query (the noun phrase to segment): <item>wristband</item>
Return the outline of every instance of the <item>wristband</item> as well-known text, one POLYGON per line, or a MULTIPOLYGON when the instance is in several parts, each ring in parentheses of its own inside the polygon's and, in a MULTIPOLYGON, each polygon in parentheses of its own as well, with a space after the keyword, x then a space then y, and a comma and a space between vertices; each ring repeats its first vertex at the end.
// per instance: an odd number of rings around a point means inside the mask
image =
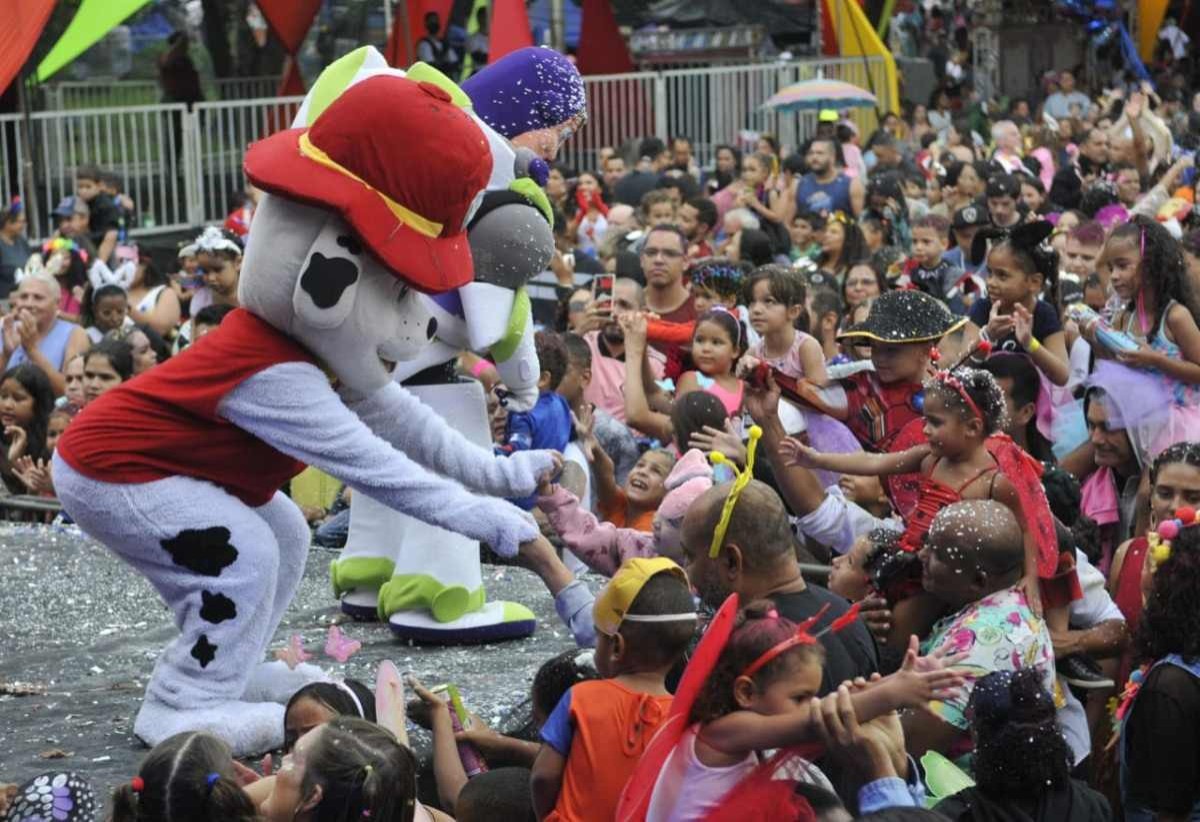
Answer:
POLYGON ((1027 352, 1031 355, 1036 353, 1042 346, 1038 339, 1032 336, 1030 342, 1027 348, 1027 352))
POLYGON ((482 373, 490 368, 494 368, 494 364, 485 358, 481 358, 470 368, 470 374, 474 377, 478 379, 482 373))
POLYGON ((987 331, 986 327, 980 329, 978 336, 980 340, 991 342, 990 337, 987 331))

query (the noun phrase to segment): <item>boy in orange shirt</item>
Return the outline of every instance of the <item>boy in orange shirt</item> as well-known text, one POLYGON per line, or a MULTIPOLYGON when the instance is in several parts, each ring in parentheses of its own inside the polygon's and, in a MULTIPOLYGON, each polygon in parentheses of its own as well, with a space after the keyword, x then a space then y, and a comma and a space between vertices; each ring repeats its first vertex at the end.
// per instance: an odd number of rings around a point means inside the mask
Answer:
POLYGON ((687 649, 698 623, 685 571, 668 558, 633 558, 625 562, 601 593, 593 608, 597 641, 595 654, 596 666, 604 679, 577 684, 564 695, 541 729, 543 744, 532 769, 531 784, 535 811, 540 820, 613 820, 623 787, 660 723, 666 718, 672 699, 665 686, 665 677, 687 649))

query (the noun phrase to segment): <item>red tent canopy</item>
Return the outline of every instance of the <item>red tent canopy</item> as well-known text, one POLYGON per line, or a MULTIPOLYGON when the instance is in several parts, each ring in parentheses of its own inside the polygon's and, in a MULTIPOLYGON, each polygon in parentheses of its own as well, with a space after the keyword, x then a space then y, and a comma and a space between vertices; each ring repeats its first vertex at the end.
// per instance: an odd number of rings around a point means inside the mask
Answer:
POLYGON ((46 24, 56 0, 8 0, 4 13, 4 24, 0 26, 0 93, 6 90, 19 73, 32 51, 46 24))
POLYGON ((627 73, 635 69, 624 39, 620 34, 610 2, 606 0, 583 0, 581 28, 577 56, 577 65, 581 74, 587 75, 627 73))
POLYGON ((490 18, 489 63, 493 63, 509 53, 518 49, 534 45, 530 26, 524 0, 493 0, 490 18))
POLYGON ((296 95, 305 93, 305 87, 296 62, 296 54, 309 30, 321 5, 321 0, 257 0, 257 4, 271 30, 281 42, 289 56, 280 88, 280 94, 286 96, 296 95))

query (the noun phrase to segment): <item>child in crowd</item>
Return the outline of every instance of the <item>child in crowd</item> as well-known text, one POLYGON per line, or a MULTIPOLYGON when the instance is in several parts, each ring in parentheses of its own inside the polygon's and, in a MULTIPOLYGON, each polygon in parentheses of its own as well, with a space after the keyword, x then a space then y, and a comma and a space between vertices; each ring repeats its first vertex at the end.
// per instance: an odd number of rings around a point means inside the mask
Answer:
POLYGON ((119 211, 111 196, 103 192, 101 186, 102 172, 94 166, 85 165, 77 167, 75 178, 77 196, 88 205, 89 212, 88 235, 97 252, 96 258, 106 263, 110 261, 115 250, 121 225, 119 211))
MULTIPOLYGON (((689 272, 694 305, 697 315, 702 314, 715 307, 723 307, 734 313, 745 326, 749 321, 747 309, 739 304, 744 289, 743 285, 750 266, 722 257, 711 257, 697 260, 690 265, 689 272)), ((648 318, 647 337, 651 343, 684 347, 688 347, 694 335, 696 322, 674 323, 655 318, 648 318)), ((758 336, 754 334, 750 344, 754 343, 758 336)))
POLYGON ((592 570, 607 576, 613 575, 622 562, 633 557, 662 555, 677 561, 681 558, 678 529, 690 503, 712 484, 712 472, 702 451, 691 449, 679 460, 661 485, 659 500, 652 512, 651 529, 623 528, 601 520, 580 506, 579 501, 571 492, 547 479, 538 488, 538 507, 544 512, 566 546, 592 570))
POLYGON ((143 820, 176 820, 190 822, 221 819, 236 822, 250 822, 259 816, 250 798, 241 788, 231 752, 226 744, 214 736, 201 732, 184 732, 168 738, 153 748, 142 762, 135 777, 113 791, 111 822, 139 822, 143 820))
MULTIPOLYGON (((242 241, 233 233, 214 226, 207 226, 194 241, 179 251, 180 260, 193 259, 202 284, 194 290, 189 303, 189 314, 194 318, 202 308, 215 304, 238 306, 237 290, 244 247, 242 241)), ((190 330, 186 323, 180 332, 181 337, 192 341, 190 330)))
POLYGON ((976 238, 972 250, 973 259, 981 259, 988 239, 997 240, 987 253, 987 297, 976 300, 970 307, 967 335, 972 344, 976 338, 989 341, 994 351, 1024 352, 1029 354, 1040 371, 1056 386, 1065 386, 1070 375, 1065 335, 1054 305, 1040 298, 1043 293, 1052 293, 1058 273, 1058 254, 1045 242, 1054 228, 1045 220, 1031 223, 1022 223, 1011 229, 984 228, 976 238))
POLYGON ((109 390, 130 379, 133 375, 133 361, 132 348, 126 341, 107 338, 91 347, 83 356, 83 389, 85 406, 109 390))
POLYGON ((619 795, 643 751, 669 710, 672 698, 665 687, 666 674, 680 661, 696 630, 696 614, 687 577, 676 563, 661 558, 627 560, 594 603, 593 614, 597 634, 596 665, 604 679, 574 685, 562 698, 542 728, 543 745, 534 764, 531 781, 535 810, 540 818, 555 820, 612 820, 619 795))
MULTIPOLYGON (((1071 553, 1059 553, 1049 506, 1040 481, 1041 466, 1003 434, 1007 411, 1005 396, 990 372, 961 367, 953 372, 939 371, 925 386, 923 411, 928 442, 897 453, 844 455, 821 454, 792 437, 780 444, 786 456, 801 465, 863 475, 887 475, 919 471, 921 478, 917 505, 907 517, 900 547, 912 554, 920 550, 935 516, 944 508, 962 500, 995 500, 1007 505, 1024 525, 1026 589, 1033 611, 1040 612, 1043 601, 1051 630, 1067 630, 1068 604, 1081 596, 1071 553)), ((908 628, 922 634, 927 625, 908 628)))
POLYGON ((535 337, 535 346, 542 371, 538 383, 539 399, 531 410, 519 412, 513 411, 508 414, 505 442, 507 451, 519 451, 535 449, 550 449, 562 451, 570 438, 572 422, 570 409, 565 400, 555 391, 567 371, 567 353, 561 338, 552 332, 536 332, 535 337))
MULTIPOLYGON (((261 817, 268 822, 293 822, 298 819, 370 820, 374 822, 411 822, 416 808, 416 760, 411 751, 384 728, 361 719, 339 716, 299 739, 291 754, 285 758, 274 780, 271 794, 260 808, 261 817)), ((161 818, 175 819, 180 817, 165 815, 161 818)))
POLYGON ((51 459, 55 451, 58 440, 69 424, 72 418, 72 413, 63 408, 55 408, 50 414, 46 430, 44 457, 36 458, 27 453, 19 457, 14 464, 14 471, 17 477, 24 484, 27 494, 49 497, 55 497, 51 466, 51 459))
POLYGON ((640 213, 643 225, 654 226, 664 224, 676 225, 676 205, 675 200, 671 193, 661 189, 654 189, 643 195, 640 205, 640 213))
MULTIPOLYGON (((814 715, 831 708, 838 702, 838 692, 816 699, 822 683, 824 648, 820 641, 807 632, 810 622, 799 625, 780 615, 771 601, 750 602, 740 613, 735 626, 687 716, 688 725, 667 758, 653 789, 646 818, 651 822, 703 819, 721 805, 724 797, 762 767, 775 768, 775 759, 760 767, 760 752, 820 741, 814 715)), ((918 659, 914 636, 901 671, 849 696, 860 723, 900 708, 922 708, 930 698, 953 692, 961 681, 955 673, 944 669, 941 657, 918 659)))
POLYGON ((114 331, 131 329, 135 324, 129 313, 128 297, 124 289, 114 284, 107 284, 92 292, 84 306, 81 321, 92 343, 98 343, 107 334, 114 331))
POLYGON ((54 396, 49 379, 41 368, 31 363, 23 363, 6 370, 0 378, 0 442, 4 446, 0 451, 0 478, 12 493, 26 493, 26 487, 18 472, 18 461, 25 457, 35 461, 46 461, 50 455, 45 442, 49 419, 54 406, 54 396))
MULTIPOLYGON (((604 459, 612 464, 611 473, 616 484, 623 485, 640 456, 636 439, 630 430, 605 411, 588 402, 585 395, 592 380, 592 350, 582 336, 569 332, 561 335, 567 354, 567 370, 556 391, 565 399, 575 419, 575 439, 588 463, 587 467, 591 473, 595 471, 594 459, 604 459), (603 449, 603 456, 595 449, 603 449)), ((564 457, 571 458, 569 452, 564 452, 564 457)))
MULTIPOLYGON (((1127 365, 1160 373, 1173 401, 1180 411, 1200 413, 1200 334, 1193 311, 1186 264, 1180 246, 1161 225, 1151 219, 1139 218, 1114 230, 1110 236, 1098 267, 1109 279, 1112 289, 1123 305, 1113 318, 1113 327, 1129 335, 1142 346, 1138 350, 1119 353, 1116 358, 1127 365)), ((1189 439, 1197 439, 1196 430, 1192 430, 1189 439)), ((1095 348, 1103 355, 1104 347, 1097 344, 1095 348)))
POLYGON ((800 211, 793 217, 789 230, 791 241, 790 256, 793 262, 800 260, 816 261, 821 256, 821 245, 817 238, 824 227, 824 220, 819 214, 809 211, 800 211))
POLYGON ((312 682, 298 690, 287 702, 284 718, 284 754, 290 753, 301 736, 339 716, 348 716, 362 719, 372 722, 376 721, 376 696, 365 684, 354 679, 346 679, 327 682, 312 682))
MULTIPOLYGON (((455 733, 450 703, 446 698, 430 691, 414 678, 409 678, 408 683, 428 711, 429 725, 433 738, 433 768, 441 805, 460 819, 460 807, 468 786, 484 774, 468 777, 456 743, 466 742, 473 745, 491 770, 497 764, 519 765, 524 774, 521 787, 532 814, 530 791, 530 769, 536 760, 540 747, 536 742, 500 734, 490 729, 474 714, 470 714, 469 729, 455 733)), ((538 735, 547 719, 569 689, 582 682, 591 681, 599 677, 594 665, 594 651, 571 649, 550 659, 538 669, 531 691, 531 718, 526 730, 538 735)))
POLYGON ((734 375, 736 364, 746 349, 745 331, 740 320, 733 312, 723 306, 717 306, 707 311, 697 319, 691 347, 691 357, 696 370, 681 374, 675 397, 680 398, 693 391, 702 390, 718 397, 731 418, 737 416, 741 410, 745 384, 734 375))
MULTIPOLYGON (((902 450, 924 440, 922 415, 923 383, 929 369, 933 347, 945 336, 959 328, 965 321, 953 317, 944 304, 918 290, 887 291, 871 304, 866 320, 851 326, 839 338, 844 345, 869 344, 873 371, 852 374, 838 382, 846 394, 845 410, 836 409, 837 418, 842 419, 864 449, 876 452, 902 450)), ((889 476, 884 486, 898 513, 904 518, 915 507, 920 483, 919 473, 889 476)))
POLYGON ((212 304, 198 311, 191 319, 192 342, 198 340, 220 325, 225 316, 234 310, 234 306, 226 304, 212 304))
POLYGON ((949 242, 950 225, 946 218, 936 215, 927 215, 912 223, 912 254, 904 267, 900 287, 911 287, 931 295, 945 303, 956 315, 965 313, 969 292, 974 290, 964 278, 964 271, 943 258, 949 242))
MULTIPOLYGON (((676 453, 680 453, 690 445, 690 435, 702 430, 706 424, 722 430, 729 413, 723 398, 713 392, 693 390, 683 393, 672 402, 665 391, 656 384, 648 384, 643 377, 651 372, 647 354, 647 316, 638 312, 626 312, 618 318, 624 335, 626 376, 623 388, 626 422, 631 427, 663 442, 675 442, 676 453), (685 404, 696 412, 683 415, 689 419, 687 436, 676 427, 683 421, 679 409, 685 404), (719 408, 723 416, 715 421, 705 414, 705 410, 713 407, 719 408), (712 404, 692 400, 693 395, 702 394, 712 400, 712 404)), ((722 350, 722 361, 732 349, 734 333, 730 331, 735 320, 724 312, 725 326, 704 323, 706 328, 712 327, 715 333, 724 334, 728 343, 722 350)))
POLYGON ((63 372, 65 381, 65 388, 64 395, 55 402, 57 406, 68 410, 72 415, 80 410, 85 403, 83 384, 83 354, 77 354, 64 364, 63 372))
POLYGON ((612 470, 612 464, 602 449, 597 448, 595 461, 596 513, 600 519, 619 528, 627 528, 648 533, 652 530, 656 511, 666 492, 665 481, 673 468, 675 461, 671 452, 664 449, 653 449, 641 455, 623 486, 617 486, 612 470))
POLYGON ((171 287, 168 277, 159 270, 148 255, 144 253, 139 257, 133 278, 128 288, 129 313, 135 322, 148 325, 164 337, 174 334, 181 317, 181 308, 178 296, 171 287))

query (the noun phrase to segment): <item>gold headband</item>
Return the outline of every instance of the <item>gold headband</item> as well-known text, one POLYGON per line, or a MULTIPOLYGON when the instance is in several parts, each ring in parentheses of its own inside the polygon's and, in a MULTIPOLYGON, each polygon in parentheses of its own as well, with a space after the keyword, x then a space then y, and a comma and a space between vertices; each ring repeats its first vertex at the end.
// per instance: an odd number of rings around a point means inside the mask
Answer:
POLYGON ((749 430, 749 441, 747 447, 746 467, 739 472, 721 452, 712 452, 709 456, 710 461, 716 465, 727 464, 735 473, 735 479, 731 490, 724 503, 721 516, 715 529, 709 553, 710 558, 714 559, 719 555, 736 504, 742 492, 753 477, 753 469, 758 442, 763 434, 760 426, 754 425, 749 430))

